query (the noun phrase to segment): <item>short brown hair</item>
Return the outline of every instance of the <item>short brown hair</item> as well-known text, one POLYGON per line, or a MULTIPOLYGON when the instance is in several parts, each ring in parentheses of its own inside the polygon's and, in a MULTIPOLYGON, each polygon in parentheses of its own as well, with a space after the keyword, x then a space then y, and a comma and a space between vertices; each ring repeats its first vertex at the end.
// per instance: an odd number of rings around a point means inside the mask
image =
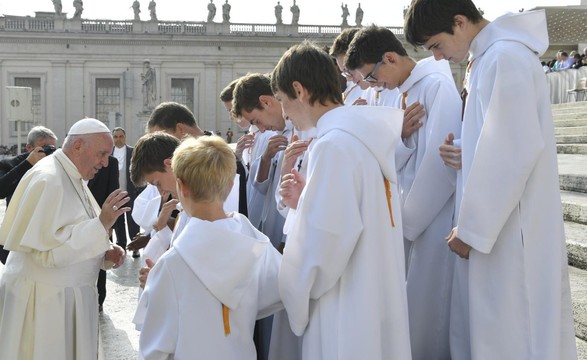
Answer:
POLYGON ((354 70, 360 68, 366 64, 374 64, 381 60, 383 56, 386 52, 394 52, 401 56, 408 56, 407 52, 401 43, 392 32, 392 31, 384 27, 380 27, 375 25, 371 25, 358 31, 349 45, 345 60, 345 67, 350 70, 354 70))
POLYGON ((350 44, 356 34, 359 30, 359 28, 346 28, 337 36, 332 45, 330 49, 330 55, 335 57, 346 54, 350 44))
POLYGON ((174 152, 172 162, 172 166, 175 177, 181 180, 190 191, 191 199, 195 201, 219 201, 224 202, 232 189, 236 172, 236 163, 234 159, 234 154, 230 148, 222 138, 214 136, 209 137, 191 138, 185 139, 174 152))
POLYGON ((237 82, 238 82, 238 79, 231 81, 221 92, 220 95, 220 99, 222 102, 226 102, 234 100, 233 99, 233 92, 237 82))
POLYGON ((470 0, 412 0, 405 17, 404 30, 405 37, 408 42, 416 47, 425 44, 431 37, 441 33, 453 34, 454 20, 455 16, 460 15, 464 16, 469 19, 472 23, 479 23, 483 18, 475 4, 470 0))
POLYGON ((147 124, 147 128, 150 129, 157 127, 162 130, 166 130, 175 131, 177 124, 181 123, 191 127, 197 127, 197 122, 191 110, 184 105, 176 102, 163 102, 156 107, 153 111, 147 124))
POLYGON ((145 185, 144 176, 155 172, 165 172, 165 168, 164 161, 171 158, 175 150, 181 142, 173 136, 161 131, 146 134, 141 137, 136 144, 133 150, 131 159, 130 170, 131 181, 137 186, 141 186, 145 185))
POLYGON ((340 89, 339 76, 339 72, 330 56, 326 52, 310 42, 305 41, 300 44, 295 45, 286 51, 273 71, 271 77, 271 86, 274 92, 281 91, 287 95, 290 99, 296 99, 297 95, 293 85, 293 81, 298 81, 310 94, 309 104, 313 105, 316 101, 325 106, 328 101, 337 104, 343 104, 342 95, 340 89))
POLYGON ((235 118, 240 118, 243 111, 250 112, 256 109, 263 109, 259 99, 263 95, 273 96, 269 76, 259 73, 254 73, 252 74, 248 74, 239 79, 236 84, 233 93, 232 108, 231 115, 235 118))

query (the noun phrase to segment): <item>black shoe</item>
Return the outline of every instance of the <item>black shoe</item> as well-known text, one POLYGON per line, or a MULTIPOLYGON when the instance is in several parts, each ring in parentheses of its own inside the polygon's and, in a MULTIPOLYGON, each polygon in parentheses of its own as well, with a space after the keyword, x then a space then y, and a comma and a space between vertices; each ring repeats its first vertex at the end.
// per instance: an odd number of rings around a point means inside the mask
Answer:
POLYGON ((99 313, 101 313, 103 312, 103 304, 99 304, 99 309, 98 307, 99 313))
POLYGON ((140 256, 140 252, 138 250, 134 250, 136 251, 133 251, 132 257, 135 258, 139 258, 140 256))

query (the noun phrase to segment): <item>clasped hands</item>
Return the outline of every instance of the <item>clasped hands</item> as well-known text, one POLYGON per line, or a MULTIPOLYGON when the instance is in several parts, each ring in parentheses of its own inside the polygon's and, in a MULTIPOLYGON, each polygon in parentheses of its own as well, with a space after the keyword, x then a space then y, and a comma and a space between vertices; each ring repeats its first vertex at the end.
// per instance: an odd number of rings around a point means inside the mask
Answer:
POLYGON ((445 238, 450 249, 460 257, 465 259, 469 258, 470 251, 472 247, 457 237, 457 229, 456 227, 452 229, 450 234, 445 238))

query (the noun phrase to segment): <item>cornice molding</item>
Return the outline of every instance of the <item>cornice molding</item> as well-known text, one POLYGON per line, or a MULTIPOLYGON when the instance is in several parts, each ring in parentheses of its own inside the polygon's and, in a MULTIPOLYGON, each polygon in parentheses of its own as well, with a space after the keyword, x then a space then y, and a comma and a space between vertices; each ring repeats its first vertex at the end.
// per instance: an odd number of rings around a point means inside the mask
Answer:
MULTIPOLYGON (((164 46, 168 47, 173 46, 186 47, 190 46, 205 47, 245 47, 258 48, 261 44, 265 47, 287 47, 292 44, 298 43, 305 38, 277 37, 266 38, 254 37, 241 37, 237 40, 232 37, 226 40, 218 39, 205 39, 202 37, 194 37, 189 39, 164 39, 160 38, 140 39, 122 39, 113 37, 109 39, 101 38, 58 37, 37 37, 7 36, 6 33, 0 35, 0 43, 11 44, 24 44, 71 45, 87 45, 128 46, 164 46)), ((335 37, 330 38, 325 38, 311 39, 319 43, 326 43, 330 44, 335 37)))

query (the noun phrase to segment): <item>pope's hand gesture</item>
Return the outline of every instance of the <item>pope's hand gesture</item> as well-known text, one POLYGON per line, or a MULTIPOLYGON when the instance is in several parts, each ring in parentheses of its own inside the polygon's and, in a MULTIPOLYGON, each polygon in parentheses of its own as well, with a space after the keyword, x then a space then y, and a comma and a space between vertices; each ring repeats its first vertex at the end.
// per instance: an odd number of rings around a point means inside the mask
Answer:
POLYGON ((132 209, 129 207, 123 207, 130 199, 127 192, 117 189, 110 194, 105 201, 103 205, 100 213, 99 218, 106 230, 109 230, 113 225, 119 216, 126 212, 130 211, 132 209))

